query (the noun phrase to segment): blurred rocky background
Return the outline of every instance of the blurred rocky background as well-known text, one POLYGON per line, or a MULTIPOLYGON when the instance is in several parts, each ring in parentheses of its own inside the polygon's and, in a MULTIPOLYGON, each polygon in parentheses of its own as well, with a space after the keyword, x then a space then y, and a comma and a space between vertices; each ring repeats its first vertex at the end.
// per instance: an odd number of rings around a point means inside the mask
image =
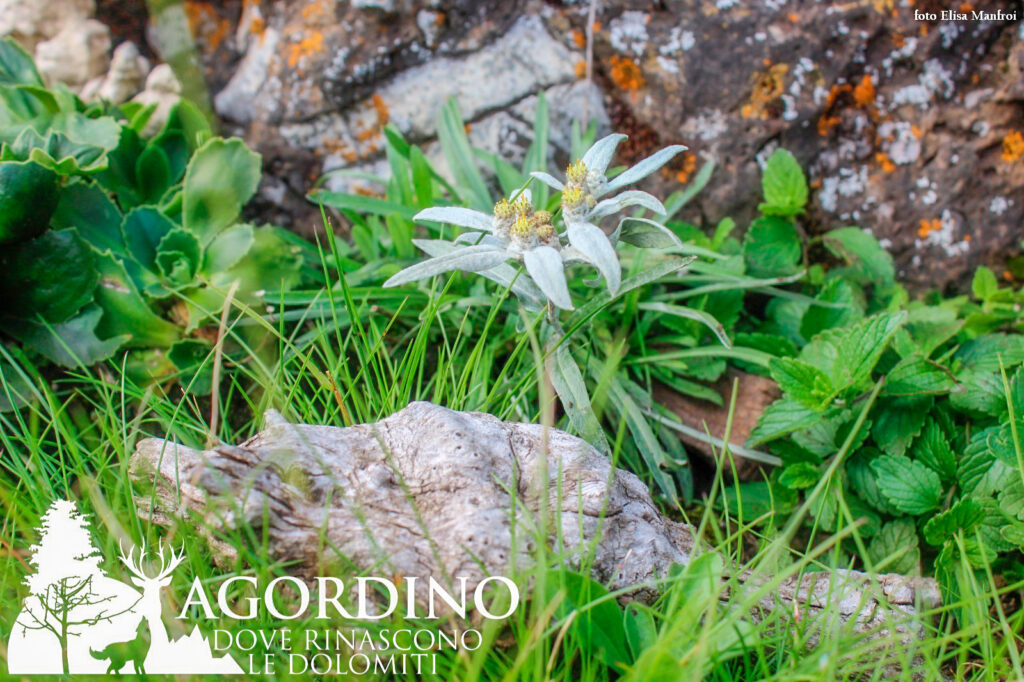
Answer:
MULTIPOLYGON (((1021 2, 940 2, 929 0, 663 0, 659 2, 503 0, 227 0, 220 2, 151 0, 149 9, 142 0, 0 0, 0 33, 13 36, 34 53, 47 78, 67 82, 87 98, 160 102, 175 98, 182 87, 167 66, 153 66, 178 49, 168 25, 194 35, 200 67, 224 132, 239 134, 261 149, 268 174, 261 189, 260 215, 308 234, 319 217, 304 195, 325 172, 342 168, 382 174, 382 126, 394 123, 410 140, 434 149, 437 113, 447 97, 457 98, 474 144, 516 160, 527 147, 539 93, 544 92, 552 113, 553 164, 565 163, 572 120, 630 134, 623 161, 635 160, 661 145, 682 142, 690 150, 655 181, 668 191, 688 181, 708 156, 718 163, 711 183, 683 217, 699 225, 732 215, 742 226, 759 202, 759 165, 778 145, 792 150, 809 171, 814 189, 813 207, 802 223, 809 233, 851 224, 869 229, 891 250, 903 279, 913 288, 961 288, 976 265, 991 264, 1008 279, 1024 279, 1020 252, 1024 211, 1024 29, 1021 2), (918 21, 913 14, 943 10, 1015 13, 1017 18, 974 21, 918 21)), ((381 190, 366 176, 350 174, 327 181, 370 194, 381 190)))

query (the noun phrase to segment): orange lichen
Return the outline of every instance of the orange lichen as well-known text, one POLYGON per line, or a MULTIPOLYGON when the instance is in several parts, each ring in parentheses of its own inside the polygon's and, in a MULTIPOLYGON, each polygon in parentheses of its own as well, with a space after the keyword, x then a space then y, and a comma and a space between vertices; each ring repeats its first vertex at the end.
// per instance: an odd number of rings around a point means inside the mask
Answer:
POLYGON ((959 9, 963 13, 969 13, 975 10, 972 4, 968 2, 962 2, 959 9))
POLYGON ((941 229, 941 221, 938 219, 926 220, 928 219, 920 219, 919 228, 917 232, 918 236, 922 239, 927 238, 929 234, 930 234, 941 229))
POLYGON ((919 127, 915 124, 911 124, 911 131, 916 139, 921 139, 923 134, 919 127))
POLYGON ((771 66, 772 62, 770 58, 764 58, 762 61, 763 66, 767 68, 771 66))
POLYGON ((875 100, 876 91, 870 74, 865 74, 859 84, 853 90, 853 95, 855 103, 861 107, 872 106, 875 100))
POLYGON ((906 43, 906 39, 902 34, 898 32, 894 32, 892 35, 892 42, 895 48, 903 48, 906 43))
POLYGON ((682 169, 678 170, 675 175, 676 179, 679 183, 686 183, 689 179, 696 167, 696 156, 691 153, 686 153, 683 158, 683 165, 682 169))
POLYGON ((603 26, 602 22, 598 21, 596 21, 592 24, 592 28, 595 33, 601 30, 603 26))
POLYGON ((211 50, 215 50, 219 47, 230 32, 230 23, 218 13, 211 3, 194 0, 185 0, 184 7, 190 29, 193 35, 203 40, 211 50))
POLYGON ((586 37, 582 31, 576 30, 572 30, 572 39, 574 43, 577 47, 581 48, 585 47, 586 43, 586 37))
POLYGON ((574 64, 575 74, 578 79, 582 79, 586 77, 587 69, 585 61, 579 61, 574 64))
POLYGON ((287 55, 287 63, 290 68, 295 68, 303 58, 319 53, 323 50, 323 34, 318 31, 313 31, 298 42, 288 46, 287 55))
POLYGON ((832 87, 829 92, 825 103, 824 112, 819 119, 817 125, 818 134, 822 136, 827 136, 831 130, 841 122, 841 119, 835 112, 839 98, 843 94, 852 92, 852 86, 848 84, 836 85, 832 87))
POLYGON ((799 15, 796 13, 792 12, 787 14, 787 17, 790 22, 796 24, 794 23, 799 23, 800 19, 799 15))
POLYGON ((1002 274, 1003 278, 1008 281, 1012 281, 1014 278, 1012 273, 1008 270, 1004 270, 1002 274))
POLYGON ((377 115, 379 127, 384 127, 388 122, 390 113, 387 105, 382 96, 376 93, 371 96, 372 104, 377 115))
POLYGON ((264 36, 266 28, 266 21, 261 17, 258 16, 253 18, 250 24, 250 31, 253 35, 257 35, 261 38, 264 36))
POLYGON ((918 28, 918 32, 920 36, 926 36, 928 33, 928 28, 926 24, 922 23, 918 28))
POLYGON ((1001 159, 1007 162, 1014 162, 1020 159, 1024 154, 1024 138, 1020 131, 1011 131, 1003 138, 1001 159))
POLYGON ((885 152, 878 152, 874 155, 877 162, 878 162, 885 173, 892 173, 895 169, 895 165, 893 162, 885 152))
POLYGON ((324 0, 314 0, 312 2, 302 8, 300 12, 301 17, 304 21, 308 22, 327 16, 327 8, 325 5, 324 0))
POLYGON ((971 236, 970 234, 965 234, 963 237, 963 241, 966 242, 970 242, 972 237, 971 236))
POLYGON ((623 90, 632 91, 641 89, 646 86, 645 80, 639 66, 631 58, 614 55, 610 59, 610 64, 611 68, 610 75, 612 80, 616 86, 623 90))
POLYGON ((788 64, 776 64, 761 72, 752 75, 752 92, 749 100, 741 109, 741 115, 746 118, 769 118, 770 106, 784 94, 784 77, 788 70, 788 64))

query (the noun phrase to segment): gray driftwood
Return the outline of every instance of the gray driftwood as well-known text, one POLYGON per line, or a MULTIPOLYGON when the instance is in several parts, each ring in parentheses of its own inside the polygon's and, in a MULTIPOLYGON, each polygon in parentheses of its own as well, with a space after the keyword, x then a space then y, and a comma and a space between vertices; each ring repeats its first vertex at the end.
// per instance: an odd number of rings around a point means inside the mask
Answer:
MULTIPOLYGON (((512 563, 525 567, 537 528, 547 528, 551 546, 574 564, 585 551, 593 551, 592 576, 613 589, 631 588, 629 597, 649 601, 659 593, 656 581, 673 563, 686 564, 696 545, 692 527, 660 515, 643 483, 633 474, 612 468, 608 460, 579 438, 536 425, 503 422, 487 414, 458 412, 420 401, 379 422, 345 428, 288 424, 277 412, 267 412, 265 430, 242 444, 199 451, 154 438, 141 441, 131 459, 130 473, 137 482, 155 484, 155 493, 144 490, 135 497, 141 513, 162 526, 195 519, 206 531, 217 561, 232 562, 238 550, 217 536, 246 524, 268 534, 271 558, 293 562, 295 573, 308 577, 325 574, 342 563, 371 574, 434 577, 467 576, 471 590, 486 574, 505 574, 512 563), (541 526, 545 497, 548 523, 541 526)), ((937 606, 939 596, 934 581, 894 575, 872 576, 855 572, 816 573, 785 582, 755 607, 755 615, 782 604, 797 618, 813 618, 827 603, 838 604, 839 618, 861 632, 911 634, 915 608, 937 606)))

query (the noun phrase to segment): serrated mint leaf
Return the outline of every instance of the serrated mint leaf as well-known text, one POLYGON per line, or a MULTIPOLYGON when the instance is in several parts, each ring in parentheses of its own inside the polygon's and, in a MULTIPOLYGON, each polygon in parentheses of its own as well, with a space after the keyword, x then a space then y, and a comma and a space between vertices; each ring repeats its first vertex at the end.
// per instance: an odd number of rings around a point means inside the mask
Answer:
POLYGON ((963 367, 982 372, 998 372, 1000 368, 1000 356, 1006 368, 1016 367, 1024 361, 1024 335, 1011 335, 1003 333, 990 333, 965 342, 955 353, 954 358, 960 361, 963 367))
POLYGON ((972 292, 976 298, 981 301, 985 301, 999 289, 998 281, 994 273, 988 268, 984 266, 979 266, 976 271, 972 283, 972 292))
POLYGON ((857 495, 876 510, 886 514, 894 515, 899 512, 888 502, 879 489, 877 483, 877 477, 869 462, 880 454, 870 448, 864 448, 857 452, 848 459, 845 465, 846 471, 849 478, 849 489, 856 491, 857 495))
POLYGON ((1011 480, 1008 485, 999 492, 998 497, 999 505, 1005 513, 1024 522, 1024 482, 1018 477, 1011 480))
POLYGON ((919 541, 913 522, 909 519, 897 519, 884 524, 876 536, 872 539, 867 548, 874 570, 906 574, 912 574, 916 572, 920 559, 919 541))
POLYGON ((874 236, 857 227, 847 227, 830 231, 823 236, 823 244, 834 256, 844 261, 847 265, 832 271, 863 285, 873 284, 885 287, 892 285, 895 277, 893 260, 890 254, 884 250, 874 236))
POLYGON ((817 483, 820 477, 820 472, 817 466, 809 462, 800 462, 786 466, 782 471, 778 480, 781 485, 793 490, 798 490, 807 488, 817 483))
POLYGON ((800 360, 791 358, 773 358, 769 364, 771 375, 785 395, 803 405, 817 411, 822 411, 827 407, 833 396, 833 388, 830 380, 822 371, 800 360))
POLYGON ((966 368, 959 371, 956 375, 956 385, 950 393, 950 401, 953 407, 962 412, 970 414, 977 414, 995 416, 1002 414, 1007 409, 1002 380, 997 371, 966 368))
POLYGON ((879 489, 889 503, 903 513, 916 516, 932 511, 938 506, 942 491, 941 481, 936 473, 923 464, 904 457, 883 455, 872 460, 871 466, 876 475, 879 489))
POLYGON ((872 429, 872 436, 876 444, 887 454, 898 456, 904 455, 911 443, 923 430, 934 401, 930 396, 924 399, 910 402, 895 400, 882 400, 873 412, 875 419, 872 429))
POLYGON ((752 447, 810 426, 820 419, 819 413, 793 400, 782 398, 769 405, 759 417, 757 424, 750 434, 747 445, 752 447))
POLYGON ((765 166, 762 178, 762 185, 765 202, 758 208, 766 215, 775 215, 790 216, 801 213, 807 202, 808 190, 806 179, 799 163, 789 151, 779 148, 769 158, 765 166))
POLYGON ((796 273, 800 268, 802 247, 798 233, 792 224, 780 218, 772 217, 761 217, 752 222, 744 239, 743 254, 749 274, 758 277, 775 277, 796 273))
POLYGON ((902 359, 887 375, 883 393, 890 396, 904 396, 933 395, 947 393, 956 385, 949 372, 942 366, 920 355, 915 354, 902 359))
POLYGON ((1019 473, 998 459, 989 446, 989 437, 998 431, 1000 427, 996 426, 984 429, 974 433, 968 442, 959 461, 957 472, 957 480, 964 494, 972 494, 979 496, 993 494, 1006 487, 1014 477, 1019 478, 1019 473))
POLYGON ((973 497, 967 497, 960 500, 950 508, 936 515, 926 523, 922 530, 925 541, 934 546, 940 546, 952 535, 960 529, 970 534, 984 519, 985 514, 978 502, 973 497))
POLYGON ((870 386, 872 372, 895 333, 906 320, 906 312, 884 313, 863 320, 849 327, 824 331, 816 336, 801 350, 800 359, 822 370, 830 379, 836 390, 845 397, 853 397, 870 386))
POLYGON ((957 467, 956 457, 941 428, 936 421, 928 421, 924 427, 920 435, 915 439, 911 448, 911 454, 914 459, 923 463, 940 475, 941 480, 948 482, 955 479, 957 467))

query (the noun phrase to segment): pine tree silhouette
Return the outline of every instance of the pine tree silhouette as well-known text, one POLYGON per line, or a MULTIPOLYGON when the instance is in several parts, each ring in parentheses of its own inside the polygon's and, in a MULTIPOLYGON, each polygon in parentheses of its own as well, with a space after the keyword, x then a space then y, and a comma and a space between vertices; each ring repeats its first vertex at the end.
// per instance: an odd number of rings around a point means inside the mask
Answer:
POLYGON ((69 674, 68 653, 69 638, 81 634, 75 630, 110 620, 131 610, 135 605, 112 613, 107 609, 95 608, 113 600, 114 596, 101 596, 93 590, 95 578, 103 576, 98 567, 101 556, 92 543, 85 517, 77 511, 73 502, 58 500, 53 503, 42 519, 42 532, 39 544, 32 547, 31 564, 37 571, 26 580, 31 596, 39 606, 27 611, 33 623, 24 625, 27 630, 46 630, 58 640, 61 650, 63 674, 69 674))

